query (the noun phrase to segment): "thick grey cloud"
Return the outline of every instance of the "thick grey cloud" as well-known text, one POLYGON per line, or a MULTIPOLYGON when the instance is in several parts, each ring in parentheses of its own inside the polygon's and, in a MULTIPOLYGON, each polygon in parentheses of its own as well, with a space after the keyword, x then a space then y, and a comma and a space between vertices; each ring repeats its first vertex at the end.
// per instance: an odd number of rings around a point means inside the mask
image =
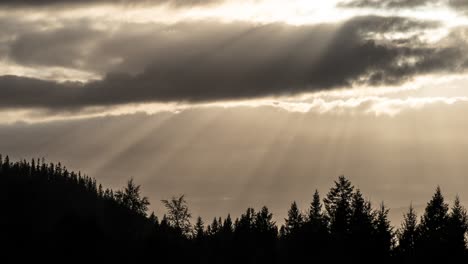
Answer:
POLYGON ((341 24, 332 24, 297 26, 278 24, 259 25, 247 23, 237 23, 227 24, 210 22, 184 23, 173 25, 139 25, 129 24, 106 34, 95 29, 79 26, 39 33, 35 32, 24 32, 8 43, 9 58, 21 64, 70 67, 100 71, 107 74, 102 80, 85 83, 63 83, 11 76, 0 77, 3 95, 0 99, 0 107, 27 107, 64 108, 162 101, 201 101, 220 100, 291 94, 353 85, 357 82, 375 85, 402 82, 417 74, 459 69, 464 57, 463 46, 433 47, 417 41, 417 35, 407 39, 392 40, 383 38, 382 34, 400 32, 417 34, 419 30, 436 26, 433 22, 418 21, 399 17, 381 17, 371 16, 355 18, 341 24), (90 47, 84 49, 88 42, 90 47))
POLYGON ((360 7, 371 8, 395 8, 393 9, 408 8, 419 7, 442 2, 444 0, 351 0, 349 1, 343 1, 338 4, 338 6, 343 7, 355 7, 362 8, 360 7))
POLYGON ((458 12, 464 13, 468 14, 468 0, 348 0, 346 1, 342 1, 338 3, 338 7, 351 8, 367 8, 390 9, 404 9, 436 5, 448 6, 458 12))
POLYGON ((99 31, 91 29, 86 25, 79 23, 75 23, 64 28, 60 28, 55 30, 46 31, 38 29, 30 31, 28 29, 23 34, 19 33, 12 41, 6 44, 9 48, 9 52, 8 56, 17 63, 22 65, 39 66, 57 66, 71 68, 80 68, 87 67, 81 63, 87 60, 89 50, 96 42, 101 35, 99 31))

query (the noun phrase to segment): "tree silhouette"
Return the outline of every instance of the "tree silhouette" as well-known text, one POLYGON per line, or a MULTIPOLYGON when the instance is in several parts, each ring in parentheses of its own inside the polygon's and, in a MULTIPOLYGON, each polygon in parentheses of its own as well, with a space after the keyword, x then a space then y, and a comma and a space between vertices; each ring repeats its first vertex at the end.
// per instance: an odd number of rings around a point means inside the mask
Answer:
POLYGON ((391 255, 391 251, 394 245, 394 238, 393 229, 388 218, 389 210, 385 206, 383 202, 382 202, 379 208, 376 213, 374 225, 375 231, 375 241, 374 247, 376 251, 374 251, 374 255, 380 256, 382 261, 387 262, 391 255))
POLYGON ((294 201, 291 206, 291 207, 288 212, 288 218, 285 219, 285 235, 290 235, 296 233, 294 232, 299 232, 304 223, 303 217, 297 206, 296 202, 294 201))
POLYGON ((209 235, 211 236, 215 236, 216 235, 220 232, 221 228, 221 225, 216 217, 214 217, 214 218, 211 225, 210 226, 210 231, 209 235))
POLYGON ((322 206, 319 193, 316 189, 315 192, 313 196, 313 200, 311 203, 308 213, 307 221, 306 222, 313 226, 318 230, 327 228, 327 220, 325 216, 322 211, 322 206))
MULTIPOLYGON (((127 184, 123 191, 121 190, 117 191, 115 195, 116 200, 122 205, 127 208, 139 214, 146 216, 146 212, 148 208, 149 202, 147 197, 141 197, 140 192, 140 185, 135 185, 133 179, 130 179, 127 184)), ((91 189, 95 189, 95 181, 90 183, 88 187, 91 189)))
POLYGON ((254 233, 256 237, 255 239, 257 243, 257 258, 256 262, 267 263, 271 262, 276 259, 275 255, 276 243, 278 235, 278 232, 276 224, 273 220, 273 215, 269 211, 267 207, 263 206, 259 212, 255 215, 254 227, 255 229, 254 233))
POLYGON ((190 222, 191 214, 189 211, 187 203, 185 199, 184 194, 178 197, 174 197, 170 200, 162 200, 162 202, 166 208, 168 212, 167 219, 169 224, 173 227, 179 232, 186 236, 191 234, 191 230, 192 230, 190 222))
POLYGON ((205 230, 204 222, 203 222, 201 217, 198 217, 196 223, 194 227, 195 234, 195 238, 198 240, 200 240, 204 238, 205 234, 205 230))
POLYGON ((343 176, 340 176, 328 193, 324 201, 327 217, 329 219, 330 231, 330 242, 333 246, 332 251, 340 253, 333 255, 333 261, 344 261, 354 254, 353 249, 350 243, 351 221, 353 210, 351 206, 353 195, 354 186, 352 185, 350 181, 343 176))
POLYGON ((365 254, 365 252, 372 252, 373 248, 375 245, 373 239, 373 215, 371 206, 370 202, 364 200, 363 196, 359 189, 353 194, 351 206, 352 210, 349 231, 351 240, 349 246, 352 251, 351 253, 356 256, 362 256, 371 257, 371 254, 365 254))
POLYGON ((448 213, 449 207, 447 203, 445 203, 440 187, 437 187, 435 193, 432 198, 428 203, 425 209, 424 215, 422 216, 419 228, 420 235, 416 245, 419 253, 424 256, 424 258, 433 260, 436 259, 442 259, 447 256, 448 246, 447 236, 448 220, 448 213))
POLYGON ((323 258, 327 255, 330 239, 329 235, 328 222, 327 218, 324 214, 322 210, 322 206, 318 190, 316 190, 313 196, 313 199, 310 205, 306 221, 304 225, 303 234, 304 239, 303 240, 306 246, 303 250, 306 254, 310 253, 315 255, 319 259, 323 258))
POLYGON ((255 217, 255 210, 252 208, 248 208, 245 213, 241 215, 240 219, 236 221, 235 225, 235 229, 237 233, 246 233, 251 232, 254 227, 255 217))
POLYGON ((419 228, 418 225, 417 216, 412 205, 410 205, 408 212, 403 216, 404 218, 401 228, 397 232, 398 241, 397 254, 400 260, 405 262, 409 262, 411 260, 415 258, 415 250, 416 242, 418 238, 418 232, 419 228))
POLYGON ((428 203, 419 223, 412 205, 404 216, 402 226, 395 235, 388 219, 389 210, 382 203, 375 211, 359 189, 355 191, 353 185, 343 176, 339 177, 324 200, 324 211, 319 194, 316 190, 308 211, 304 216, 294 201, 291 206, 280 236, 272 214, 266 206, 257 211, 250 207, 233 223, 230 213, 224 220, 217 216, 206 229, 200 216, 194 226, 190 225, 191 214, 184 196, 162 201, 168 212, 159 221, 154 211, 147 217, 148 199, 141 196, 140 188, 130 179, 124 189, 115 192, 105 188, 94 179, 79 172, 68 171, 66 167, 60 164, 46 163, 44 159, 21 160, 12 163, 7 156, 0 155, 0 200, 3 215, 0 219, 0 242, 2 246, 2 259, 6 263, 41 261, 55 262, 67 260, 78 262, 95 261, 119 263, 138 263, 154 261, 176 263, 289 263, 327 261, 392 263, 468 261, 466 239, 467 231, 467 213, 457 196, 450 209, 438 187, 428 203))
POLYGON ((150 218, 148 218, 151 223, 157 228, 159 225, 159 221, 157 216, 156 216, 154 212, 152 212, 149 217, 150 218))
POLYGON ((335 181, 335 186, 331 188, 324 201, 325 206, 328 217, 330 221, 330 227, 331 231, 334 236, 343 236, 348 234, 350 230, 350 225, 352 214, 351 202, 354 188, 349 180, 343 176, 339 176, 338 181, 335 181))
POLYGON ((222 231, 225 236, 228 235, 232 234, 234 230, 233 228, 234 228, 232 220, 230 215, 229 213, 224 222, 222 226, 222 231))
POLYGON ((455 259, 459 259, 466 254, 466 234, 468 230, 468 223, 467 212, 465 208, 461 205, 460 200, 458 196, 456 196, 455 200, 450 213, 448 217, 448 222, 447 235, 449 246, 448 244, 449 251, 450 249, 449 255, 454 257, 455 259))
POLYGON ((259 212, 255 215, 254 225, 257 232, 273 237, 277 237, 277 228, 276 223, 272 220, 273 218, 273 214, 269 212, 268 208, 264 205, 259 212))

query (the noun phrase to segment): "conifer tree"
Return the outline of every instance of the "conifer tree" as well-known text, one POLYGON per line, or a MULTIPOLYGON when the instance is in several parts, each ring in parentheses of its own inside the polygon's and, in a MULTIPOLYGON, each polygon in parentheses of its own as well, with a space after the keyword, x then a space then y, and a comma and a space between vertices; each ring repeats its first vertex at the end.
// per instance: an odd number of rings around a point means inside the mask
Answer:
POLYGON ((428 203, 426 207, 419 226, 420 238, 417 245, 417 249, 419 253, 424 254, 424 257, 428 259, 440 259, 447 256, 448 248, 447 234, 448 228, 448 214, 449 206, 445 201, 440 188, 438 186, 435 193, 432 198, 428 203))
POLYGON ((285 219, 285 229, 286 235, 290 235, 300 231, 300 228, 303 226, 304 222, 303 217, 297 206, 296 202, 294 201, 291 206, 288 212, 288 218, 285 219))
POLYGON ((341 236, 345 235, 349 233, 352 211, 351 204, 353 193, 354 188, 349 180, 344 177, 345 176, 340 176, 338 180, 339 181, 335 181, 335 186, 331 188, 327 196, 324 200, 325 207, 328 217, 330 221, 330 227, 331 231, 334 236, 341 236))
POLYGON ((350 231, 353 233, 357 233, 362 234, 367 236, 367 234, 371 234, 372 230, 373 214, 370 202, 365 200, 362 194, 359 189, 353 194, 351 208, 352 206, 352 213, 350 231))
POLYGON ((154 227, 158 227, 159 223, 158 218, 155 214, 156 213, 152 212, 149 217, 150 218, 148 218, 151 223, 152 223, 154 227))
POLYGON ((286 236, 286 232, 284 224, 283 226, 282 224, 279 230, 279 235, 281 238, 285 238, 286 236))
POLYGON ((211 225, 210 226, 210 235, 213 236, 218 234, 221 228, 219 224, 218 219, 215 217, 213 220, 211 225))
POLYGON ((203 222, 201 217, 198 217, 196 223, 194 227, 195 234, 195 238, 198 240, 204 239, 203 238, 205 234, 205 231, 204 222, 203 222))
POLYGON ((326 219, 322 211, 322 206, 319 193, 316 189, 315 192, 313 196, 313 200, 311 203, 308 213, 307 218, 307 222, 308 222, 315 226, 326 226, 326 219))
POLYGON ((8 172, 10 165, 10 163, 9 156, 7 155, 4 160, 3 165, 2 167, 4 172, 8 172))
POLYGON ((252 239, 257 242, 254 245, 257 249, 261 258, 255 261, 254 263, 269 263, 275 259, 275 255, 276 243, 278 235, 278 232, 276 224, 273 220, 273 216, 265 205, 255 216, 254 225, 254 233, 252 233, 256 236, 252 239))
POLYGON ((309 236, 315 236, 321 240, 326 240, 326 236, 328 235, 328 221, 325 215, 322 210, 322 206, 320 196, 318 190, 316 190, 313 196, 313 199, 310 206, 305 224, 307 228, 306 232, 307 232, 309 236))
POLYGON ((363 196, 359 189, 352 195, 352 211, 349 230, 350 237, 349 247, 352 251, 350 252, 355 256, 370 257, 370 254, 366 254, 366 252, 372 252, 374 246, 373 235, 373 220, 374 222, 373 214, 370 202, 364 200, 363 196))
POLYGON ((376 254, 386 259, 390 258, 391 251, 394 244, 393 237, 393 229, 388 218, 389 210, 385 206, 383 202, 382 202, 379 208, 376 213, 374 226, 375 230, 375 242, 376 254))
POLYGON ((233 233, 234 229, 233 230, 233 225, 232 220, 230 214, 228 214, 228 215, 224 221, 222 228, 223 234, 227 235, 233 233))
POLYGON ((418 225, 417 216, 414 209, 411 204, 408 211, 403 217, 404 219, 401 227, 397 233, 398 243, 397 252, 401 259, 405 260, 409 260, 415 257, 416 243, 418 239, 418 232, 419 228, 418 225))
POLYGON ((271 235, 272 237, 276 237, 277 235, 277 228, 276 223, 271 219, 273 219, 273 215, 269 211, 267 207, 263 206, 261 210, 255 215, 254 226, 255 224, 255 230, 260 233, 265 234, 271 235))
POLYGON ((250 232, 253 228, 255 219, 255 210, 252 208, 248 208, 245 213, 241 215, 241 217, 237 220, 236 221, 235 228, 235 232, 238 233, 246 233, 250 232))
POLYGON ((463 256, 466 252, 466 236, 468 229, 468 225, 467 212, 465 208, 461 204, 460 200, 457 195, 448 218, 448 224, 447 237, 449 245, 450 255, 459 258, 463 256))
POLYGON ((159 230, 161 233, 165 233, 169 231, 170 227, 171 227, 167 216, 165 215, 167 214, 164 214, 159 225, 159 230))
POLYGON ((312 201, 309 209, 308 214, 304 227, 304 234, 303 234, 306 247, 304 251, 315 255, 320 258, 325 257, 329 244, 329 237, 328 222, 322 210, 322 206, 319 194, 320 193, 316 190, 313 196, 313 200, 312 201))

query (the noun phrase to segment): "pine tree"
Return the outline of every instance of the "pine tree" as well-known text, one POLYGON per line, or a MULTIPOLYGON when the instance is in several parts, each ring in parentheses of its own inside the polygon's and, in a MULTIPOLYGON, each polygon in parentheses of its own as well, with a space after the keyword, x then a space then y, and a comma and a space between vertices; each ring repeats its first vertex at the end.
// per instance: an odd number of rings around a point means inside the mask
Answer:
POLYGON ((373 249, 374 243, 372 240, 373 231, 373 220, 374 222, 373 214, 370 202, 364 200, 363 196, 359 189, 352 195, 352 212, 350 222, 350 248, 353 254, 359 256, 366 256, 365 253, 370 251, 373 249))
POLYGON ((447 237, 449 245, 448 247, 450 250, 450 255, 459 258, 465 254, 466 250, 466 234, 468 230, 468 225, 467 212, 465 208, 461 205, 460 200, 457 195, 448 218, 448 237, 447 237))
POLYGON ((307 222, 311 223, 314 226, 326 226, 326 219, 322 211, 322 206, 319 193, 316 189, 315 192, 313 196, 313 200, 311 203, 308 213, 307 222))
POLYGON ((37 160, 36 171, 40 171, 40 167, 41 167, 40 163, 40 159, 38 158, 37 160))
POLYGON ((225 219, 223 224, 222 227, 223 234, 225 234, 225 235, 233 233, 234 229, 233 230, 233 225, 232 220, 230 215, 229 213, 226 219, 225 219))
POLYGON ((428 203, 425 209, 425 213, 422 217, 420 226, 420 240, 418 243, 420 248, 419 252, 429 259, 440 259, 447 256, 448 246, 447 239, 448 217, 448 213, 449 207, 447 203, 445 203, 444 198, 439 187, 437 187, 435 193, 432 198, 428 203))
POLYGON ((265 205, 255 216, 254 227, 254 235, 253 240, 257 243, 253 244, 261 257, 252 263, 268 263, 272 262, 275 258, 276 243, 278 235, 278 232, 276 224, 273 220, 273 215, 271 214, 265 205))
POLYGON ((281 226, 279 230, 279 235, 281 238, 285 238, 286 236, 286 229, 284 225, 281 225, 281 226))
POLYGON ((328 217, 330 221, 330 227, 331 231, 334 236, 341 236, 345 235, 349 233, 352 211, 351 204, 353 193, 354 188, 349 180, 347 180, 344 176, 340 176, 338 180, 339 181, 335 181, 335 186, 331 188, 327 196, 324 200, 325 207, 328 217))
POLYGON ((273 219, 273 215, 271 214, 266 206, 264 206, 255 216, 255 220, 254 224, 255 228, 256 231, 262 234, 271 235, 272 237, 276 237, 277 235, 277 228, 276 223, 271 219, 273 219))
POLYGON ((237 221, 236 219, 235 229, 236 233, 246 233, 250 232, 253 228, 254 226, 255 216, 256 214, 254 209, 252 208, 248 208, 245 213, 241 215, 240 219, 237 221))
POLYGON ((215 217, 213 220, 212 224, 210 226, 210 231, 211 229, 210 235, 213 236, 217 235, 219 232, 221 228, 220 224, 219 223, 217 218, 215 217))
POLYGON ((377 210, 374 224, 375 232, 375 247, 377 251, 376 254, 381 257, 387 260, 390 256, 393 245, 393 229, 390 224, 388 217, 389 209, 386 208, 383 201, 380 206, 379 210, 377 210))
POLYGON ((3 172, 7 173, 10 167, 10 163, 9 156, 7 155, 4 160, 2 167, 3 172))
POLYGON ((161 233, 168 232, 170 228, 170 224, 167 216, 164 214, 159 225, 159 231, 161 231, 161 233))
POLYGON ((148 219, 149 219, 149 220, 153 225, 153 226, 157 228, 159 226, 159 222, 157 217, 154 212, 152 212, 148 219))
POLYGON ((223 223, 222 218, 220 217, 218 217, 218 223, 219 231, 222 231, 223 223))
POLYGON ((201 217, 198 217, 196 223, 194 227, 195 234, 195 238, 198 240, 204 239, 203 238, 205 234, 204 228, 204 222, 203 222, 201 217))
POLYGON ((313 196, 313 199, 311 203, 306 221, 304 225, 304 235, 303 233, 305 247, 303 250, 305 254, 312 254, 320 258, 324 258, 328 249, 329 243, 329 237, 328 222, 322 210, 322 206, 319 194, 320 193, 316 190, 313 196))
MULTIPOLYGON (((36 167, 35 163, 35 159, 33 159, 35 158, 31 159, 30 174, 30 176, 33 176, 35 173, 36 167)), ((1 162, 1 156, 0 158, 0 164, 1 162)))
POLYGON ((290 235, 300 231, 300 229, 304 223, 302 215, 297 206, 296 202, 294 201, 291 206, 291 207, 288 212, 288 218, 285 219, 285 229, 286 235, 290 235))
POLYGON ((417 216, 412 205, 411 204, 407 213, 403 215, 404 220, 401 227, 397 233, 398 242, 397 253, 402 261, 408 261, 414 258, 416 254, 416 242, 418 239, 418 232, 419 228, 417 220, 417 216))

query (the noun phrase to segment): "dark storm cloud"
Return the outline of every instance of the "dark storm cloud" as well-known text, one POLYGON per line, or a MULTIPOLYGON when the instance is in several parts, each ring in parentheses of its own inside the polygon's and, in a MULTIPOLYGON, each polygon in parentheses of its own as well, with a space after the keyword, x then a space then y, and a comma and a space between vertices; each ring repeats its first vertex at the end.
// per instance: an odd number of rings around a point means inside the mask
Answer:
POLYGON ((10 42, 9 58, 19 63, 47 66, 80 67, 84 69, 96 69, 108 73, 102 80, 85 83, 59 83, 28 78, 9 76, 0 77, 0 86, 3 94, 0 98, 0 108, 15 107, 72 108, 130 103, 180 101, 198 102, 203 101, 236 99, 300 93, 346 86, 352 86, 355 82, 376 85, 402 82, 418 74, 459 69, 464 57, 464 46, 446 47, 435 47, 409 39, 395 41, 381 38, 382 34, 399 32, 412 33, 435 26, 432 22, 417 21, 399 17, 379 17, 371 16, 354 18, 342 24, 329 24, 306 26, 294 26, 282 24, 257 25, 246 23, 184 23, 173 25, 137 25, 129 24, 110 34, 98 34, 95 29, 72 27, 68 30, 60 29, 45 33, 27 32, 10 42), (86 43, 92 43, 89 48, 82 50, 86 43))
POLYGON ((43 7, 66 6, 91 5, 102 4, 123 5, 127 6, 132 5, 155 5, 166 4, 171 5, 177 7, 182 7, 202 5, 207 5, 220 2, 223 2, 223 0, 0 0, 0 6, 16 8, 21 7, 43 7))
POLYGON ((463 13, 468 14, 468 0, 349 0, 347 1, 342 1, 338 3, 338 7, 351 8, 366 8, 389 9, 404 9, 420 7, 428 6, 433 5, 438 5, 447 6, 451 8, 455 11, 463 13))
POLYGON ((75 23, 66 27, 51 31, 35 30, 18 35, 13 41, 9 43, 9 57, 17 63, 22 65, 41 66, 57 66, 71 68, 81 68, 85 65, 81 65, 82 61, 87 59, 87 52, 94 44, 101 34, 100 32, 80 23, 75 23))

